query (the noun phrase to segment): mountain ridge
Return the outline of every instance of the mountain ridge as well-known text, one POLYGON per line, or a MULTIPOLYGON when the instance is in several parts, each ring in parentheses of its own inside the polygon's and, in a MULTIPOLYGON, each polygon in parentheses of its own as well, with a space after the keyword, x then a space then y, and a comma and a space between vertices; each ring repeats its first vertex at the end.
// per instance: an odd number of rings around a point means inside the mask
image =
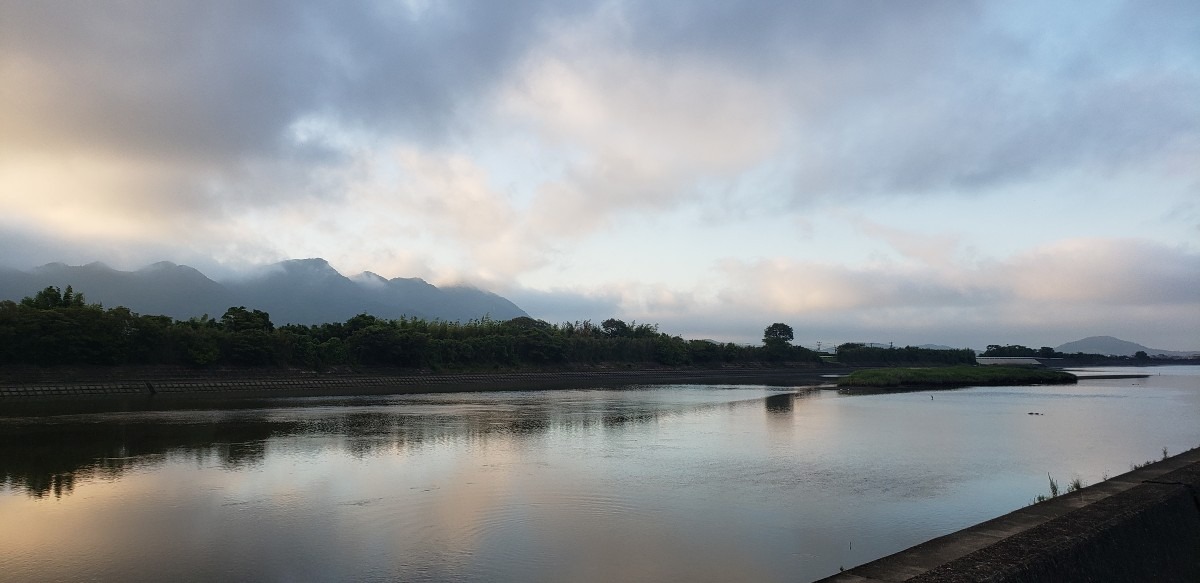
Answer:
POLYGON ((486 317, 504 320, 529 314, 499 294, 464 285, 438 287, 417 278, 385 278, 369 271, 347 278, 322 258, 288 259, 259 267, 244 277, 217 282, 193 267, 160 261, 132 271, 116 270, 100 262, 77 266, 54 262, 28 270, 0 269, 0 299, 19 300, 49 286, 64 288, 69 285, 89 300, 108 306, 123 306, 142 314, 164 315, 179 319, 208 315, 218 317, 230 307, 243 306, 268 312, 275 324, 315 324, 344 321, 362 312, 383 318, 415 317, 429 320, 464 321, 486 317))
POLYGON ((1150 348, 1135 342, 1128 341, 1111 336, 1091 336, 1082 339, 1065 343, 1055 348, 1056 351, 1068 354, 1080 353, 1091 354, 1100 354, 1112 356, 1133 356, 1140 351, 1150 356, 1165 355, 1163 356, 1184 357, 1200 353, 1200 351, 1179 351, 1150 348))

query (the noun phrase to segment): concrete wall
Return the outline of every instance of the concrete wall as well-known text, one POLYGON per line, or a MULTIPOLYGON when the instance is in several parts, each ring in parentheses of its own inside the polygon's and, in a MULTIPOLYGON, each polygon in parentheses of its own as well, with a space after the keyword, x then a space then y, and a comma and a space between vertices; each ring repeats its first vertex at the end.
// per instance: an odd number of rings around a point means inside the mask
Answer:
POLYGON ((1020 583, 1078 581, 1163 581, 1200 582, 1200 450, 1193 450, 1083 489, 1037 504, 852 569, 821 581, 834 582, 988 582, 1020 583))

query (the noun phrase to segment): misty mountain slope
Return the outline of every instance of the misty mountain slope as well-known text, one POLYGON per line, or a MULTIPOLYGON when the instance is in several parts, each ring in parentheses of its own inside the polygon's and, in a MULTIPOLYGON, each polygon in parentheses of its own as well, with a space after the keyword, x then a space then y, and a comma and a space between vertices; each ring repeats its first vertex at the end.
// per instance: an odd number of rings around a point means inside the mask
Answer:
POLYGON ((199 315, 206 314, 218 318, 235 301, 229 290, 192 267, 166 262, 159 262, 133 273, 141 294, 135 289, 128 298, 128 303, 120 302, 111 305, 126 305, 132 309, 133 303, 140 307, 139 313, 174 315, 168 312, 181 312, 185 310, 200 310, 199 315))
POLYGON ((121 271, 98 262, 80 266, 71 266, 61 263, 51 263, 26 272, 15 271, 5 273, 0 282, 0 298, 17 300, 50 286, 65 289, 69 284, 75 291, 83 292, 88 303, 99 303, 107 307, 125 306, 139 313, 168 315, 180 319, 207 313, 214 316, 222 314, 234 300, 228 290, 195 269, 166 262, 157 263, 137 271, 121 271))
POLYGON ((267 311, 276 324, 292 323, 307 324, 344 321, 357 314, 368 313, 382 317, 393 317, 384 313, 391 311, 373 302, 363 286, 343 276, 322 259, 286 260, 263 268, 249 278, 225 283, 239 301, 239 305, 267 311))
POLYGON ((486 314, 493 320, 506 320, 516 316, 507 315, 521 310, 514 303, 499 295, 472 287, 459 285, 440 288, 442 292, 449 300, 449 306, 456 306, 455 311, 451 311, 452 319, 463 320, 478 318, 486 314), (474 310, 464 310, 464 306, 473 306, 474 310))
POLYGON ((348 279, 322 259, 302 259, 284 261, 263 267, 240 279, 219 283, 190 267, 162 261, 133 272, 116 270, 101 263, 76 266, 52 263, 27 271, 0 269, 0 299, 18 300, 48 286, 64 288, 68 285, 84 293, 89 302, 98 302, 107 307, 125 306, 141 314, 161 314, 183 319, 206 314, 217 318, 233 305, 267 311, 275 324, 341 322, 363 312, 391 320, 400 316, 462 321, 489 316, 494 319, 505 320, 528 314, 500 295, 465 286, 436 287, 417 278, 398 278, 389 280, 368 271, 348 279))

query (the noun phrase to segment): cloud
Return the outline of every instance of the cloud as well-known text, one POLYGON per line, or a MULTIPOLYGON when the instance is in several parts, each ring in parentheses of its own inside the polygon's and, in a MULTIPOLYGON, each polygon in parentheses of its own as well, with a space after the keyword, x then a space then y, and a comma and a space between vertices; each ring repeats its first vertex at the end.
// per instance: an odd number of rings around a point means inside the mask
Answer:
POLYGON ((934 235, 918 233, 886 226, 863 218, 852 218, 851 223, 864 234, 884 241, 904 257, 932 267, 947 266, 951 264, 960 245, 961 236, 952 235, 934 235))
POLYGON ((727 259, 721 267, 731 285, 722 293, 721 301, 750 309, 756 305, 780 313, 796 315, 821 311, 877 310, 899 308, 959 306, 984 309, 998 305, 1033 306, 1089 305, 1099 308, 1174 305, 1200 307, 1200 289, 1195 286, 1195 274, 1200 272, 1200 255, 1186 250, 1135 240, 1082 239, 1061 241, 1001 260, 946 266, 884 264, 852 268, 815 262, 779 259, 750 262, 727 259))
MULTIPOLYGON (((355 152, 338 138, 350 136, 355 146, 380 135, 433 144, 451 138, 462 114, 508 71, 536 27, 539 2, 437 4, 416 12, 378 2, 344 6, 321 2, 218 2, 199 4, 128 2, 110 6, 81 3, 49 2, 6 6, 0 37, 0 104, 0 148, 22 154, 0 161, 4 202, 44 199, 23 193, 31 189, 50 190, 71 200, 80 212, 105 221, 139 222, 146 212, 166 220, 165 230, 178 231, 183 221, 214 222, 254 207, 274 207, 307 197, 337 198, 344 184, 325 182, 328 175, 354 163, 355 152)), ((56 216, 36 202, 24 206, 34 220, 56 220, 74 229, 78 224, 56 216)))
MULTIPOLYGON (((1064 63, 1041 61, 1036 55, 1000 53, 990 46, 974 47, 965 40, 952 51, 958 58, 940 57, 909 81, 872 92, 846 94, 843 106, 821 116, 801 119, 796 140, 795 195, 800 202, 827 195, 886 196, 951 192, 974 193, 1000 186, 1026 183, 1066 172, 1085 172, 1105 175, 1127 168, 1151 169, 1161 175, 1171 171, 1159 165, 1173 158, 1195 158, 1200 152, 1195 136, 1200 126, 1200 105, 1190 97, 1200 90, 1200 78, 1193 69, 1152 68, 1129 70, 1095 67, 1075 72, 1063 71, 1064 63)), ((1016 45, 1034 45, 1055 40, 1050 36, 1023 35, 1004 40, 1016 45)))
MULTIPOLYGON (((530 228, 567 240, 604 229, 621 212, 662 213, 686 205, 724 204, 772 212, 779 198, 801 203, 833 196, 888 196, 947 190, 968 192, 1056 173, 1154 165, 1200 180, 1191 161, 1200 153, 1200 106, 1192 98, 1200 89, 1187 17, 1196 11, 1185 3, 1134 10, 1120 6, 1083 20, 1070 11, 1043 13, 1041 26, 1011 16, 1034 8, 939 1, 900 6, 885 2, 776 3, 695 2, 682 6, 624 2, 490 2, 328 4, 261 2, 180 3, 130 2, 112 6, 48 2, 8 6, 0 46, 1 146, 23 153, 0 163, 4 203, 20 202, 22 190, 68 192, 84 213, 123 228, 152 213, 173 233, 186 221, 218 223, 249 208, 279 208, 310 197, 337 201, 345 195, 361 150, 394 146, 462 152, 482 148, 471 141, 522 129, 538 137, 541 156, 566 160, 556 172, 527 187, 530 228), (763 192, 746 180, 760 172, 791 192, 763 192), (1128 29, 1144 36, 1144 42, 1130 42, 1128 29)), ((55 215, 26 195, 19 211, 75 229, 79 221, 55 215)))
POLYGON ((671 208, 693 195, 696 185, 710 178, 728 179, 756 165, 776 147, 780 136, 772 117, 783 113, 782 96, 752 79, 708 62, 684 60, 665 62, 630 52, 621 45, 607 46, 594 38, 609 33, 603 21, 596 25, 601 31, 568 29, 530 55, 502 96, 502 112, 533 131, 547 147, 573 153, 561 175, 541 185, 532 205, 534 228, 561 236, 602 228, 614 214, 636 210, 657 211, 671 208))
POLYGON ((350 201, 353 206, 383 211, 370 227, 382 236, 399 223, 431 234, 444 244, 456 245, 469 255, 469 264, 478 267, 473 272, 460 274, 469 279, 481 279, 492 283, 509 280, 515 275, 544 263, 544 252, 538 231, 529 228, 526 218, 520 214, 506 195, 493 187, 488 172, 464 156, 430 153, 408 147, 394 149, 393 170, 399 174, 392 183, 381 179, 350 201))
POLYGON ((775 320, 788 318, 812 323, 834 335, 839 328, 847 330, 903 331, 907 335, 978 337, 991 331, 1004 331, 1018 341, 1021 333, 1032 335, 1061 335, 1071 330, 1121 328, 1143 337, 1171 337, 1178 345, 1200 322, 1200 289, 1195 286, 1195 274, 1200 273, 1200 254, 1183 248, 1165 246, 1142 240, 1081 239, 1061 241, 1003 259, 943 266, 882 264, 872 266, 850 267, 784 259, 757 261, 726 260, 720 267, 727 285, 719 295, 720 310, 745 319, 775 320))
POLYGON ((1136 240, 1080 239, 1060 242, 1016 256, 995 266, 995 272, 985 274, 984 279, 993 285, 1008 285, 1015 300, 1031 305, 1046 304, 1079 304, 1120 307, 1145 307, 1175 305, 1200 307, 1200 288, 1195 283, 1200 270, 1200 255, 1183 249, 1167 247, 1136 240))
POLYGON ((215 2, 200 5, 156 2, 129 2, 107 7, 84 2, 49 2, 6 7, 5 73, 22 82, 18 90, 6 92, 6 110, 22 114, 12 122, 57 145, 84 143, 150 156, 177 154, 187 158, 235 159, 249 152, 273 152, 284 145, 286 127, 306 115, 324 114, 351 128, 438 134, 444 132, 454 114, 503 75, 536 30, 540 12, 555 13, 565 11, 545 2, 507 2, 503 7, 487 2, 435 3, 422 10, 408 10, 403 3, 364 3, 348 6, 319 2, 215 2))
MULTIPOLYGON (((668 248, 714 257, 711 277, 664 268, 663 280, 634 282, 619 266, 585 276, 595 287, 550 283, 527 297, 568 320, 567 307, 713 331, 736 329, 736 319, 796 317, 866 330, 874 322, 906 329, 1075 322, 1155 309, 1195 323, 1195 205, 1190 202, 1200 183, 1200 67, 1194 2, 1077 4, 879 1, 646 3, 625 0, 409 2, 123 2, 115 5, 63 1, 6 4, 0 23, 0 156, 0 236, 8 263, 170 260, 231 266, 297 257, 326 256, 342 269, 476 282, 493 289, 525 290, 524 281, 582 272, 583 251, 668 248), (970 232, 936 235, 884 226, 874 205, 914 203, 948 225, 964 219, 962 201, 986 197, 1036 212, 1050 202, 1087 207, 1089 217, 1159 206, 1171 218, 1114 235, 1064 213, 1065 236, 1090 235, 1032 249, 1021 232, 1001 244, 970 232), (712 233, 751 233, 763 217, 808 226, 805 244, 759 248, 751 242, 704 240, 712 233), (854 238, 822 227, 832 215, 850 216, 857 233, 888 245, 897 254, 862 262, 839 253, 854 238), (662 225, 678 244, 623 240, 632 222, 662 225), (1101 201, 1086 185, 1131 184, 1123 202, 1109 188, 1101 201)), ((641 269, 703 263, 647 254, 641 269)), ((774 233, 771 240, 790 245, 789 233, 774 233)))
POLYGON ((618 317, 622 314, 619 297, 608 292, 586 291, 563 289, 542 290, 525 288, 518 288, 505 291, 505 296, 526 311, 532 317, 554 323, 588 320, 599 322, 612 317, 618 317))

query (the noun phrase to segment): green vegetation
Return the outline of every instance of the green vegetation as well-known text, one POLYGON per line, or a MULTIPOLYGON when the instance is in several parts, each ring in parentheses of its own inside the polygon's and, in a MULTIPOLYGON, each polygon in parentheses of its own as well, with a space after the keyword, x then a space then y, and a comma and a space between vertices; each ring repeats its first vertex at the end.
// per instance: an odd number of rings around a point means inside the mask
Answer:
MULTIPOLYGON (((1046 501, 1059 495, 1059 483, 1048 473, 1047 475, 1049 483, 1049 495, 1039 494, 1035 496, 1034 503, 1038 503, 1046 501)), ((1083 487, 1081 478, 1075 478, 1068 487, 1068 493, 1081 489, 1083 487)))
MULTIPOLYGON (((1147 460, 1141 463, 1131 463, 1130 470, 1136 470, 1148 466, 1156 462, 1153 460, 1147 460)), ((1169 456, 1168 447, 1163 447, 1161 451, 1162 456, 1160 460, 1166 460, 1169 456)))
MULTIPOLYGON (((1100 354, 1092 354, 1079 352, 1075 353, 1065 353, 1057 351, 1051 347, 1043 347, 1035 349, 1021 345, 988 345, 986 349, 980 356, 987 357, 1026 357, 1068 359, 1077 364, 1102 363, 1112 361, 1113 357, 1100 354)), ((1149 360, 1143 351, 1137 360, 1149 360)))
POLYGON ((500 322, 485 318, 464 323, 413 319, 386 320, 362 313, 341 323, 275 326, 265 311, 232 306, 217 320, 206 315, 181 321, 165 316, 140 315, 122 307, 106 309, 97 304, 87 304, 81 294, 50 287, 18 302, 0 301, 0 365, 182 365, 200 367, 219 365, 301 367, 318 371, 340 366, 371 366, 428 369, 483 370, 505 367, 620 366, 719 366, 727 364, 783 363, 817 367, 822 362, 814 351, 790 345, 791 327, 775 323, 767 330, 774 330, 761 347, 685 339, 660 332, 656 326, 609 319, 597 325, 589 321, 552 324, 525 316, 500 322))
POLYGON ((1069 493, 1075 492, 1081 490, 1085 487, 1084 483, 1081 477, 1074 477, 1069 483, 1066 492, 1069 493))
POLYGON ((913 347, 893 348, 873 347, 858 343, 848 343, 837 346, 837 362, 849 366, 895 366, 934 365, 974 365, 976 356, 974 351, 969 349, 943 350, 913 347))
POLYGON ((767 359, 775 361, 785 360, 794 347, 790 344, 794 337, 794 331, 789 325, 781 323, 773 323, 765 329, 763 338, 764 350, 767 359))
POLYGON ((1076 383, 1075 375, 1060 371, 1014 367, 984 366, 951 366, 936 368, 895 368, 860 370, 838 380, 838 386, 877 387, 881 388, 920 387, 942 387, 1041 384, 1065 384, 1076 383))

